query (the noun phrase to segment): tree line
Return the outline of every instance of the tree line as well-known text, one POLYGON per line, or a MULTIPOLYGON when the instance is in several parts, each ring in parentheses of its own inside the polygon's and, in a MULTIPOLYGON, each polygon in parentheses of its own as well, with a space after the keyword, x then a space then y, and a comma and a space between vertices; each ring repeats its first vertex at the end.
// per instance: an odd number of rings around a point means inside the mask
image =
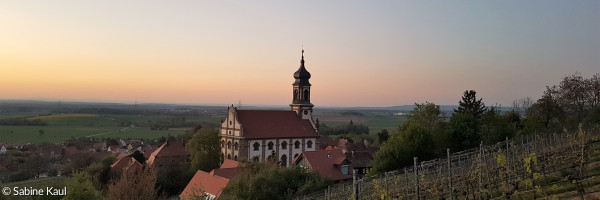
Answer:
POLYGON ((458 106, 448 120, 442 117, 439 105, 430 102, 420 103, 415 103, 415 109, 408 114, 406 123, 400 126, 396 132, 390 135, 388 141, 382 144, 372 163, 374 173, 380 173, 402 168, 413 163, 413 157, 418 157, 421 161, 445 155, 447 147, 455 152, 475 147, 481 143, 492 144, 520 135, 554 132, 560 132, 564 130, 576 130, 578 126, 588 128, 600 125, 600 74, 595 74, 590 78, 584 78, 578 73, 566 77, 557 85, 547 86, 541 98, 534 102, 529 97, 513 101, 514 110, 504 113, 500 112, 498 108, 485 106, 483 99, 476 96, 476 91, 472 90, 465 91, 458 106))

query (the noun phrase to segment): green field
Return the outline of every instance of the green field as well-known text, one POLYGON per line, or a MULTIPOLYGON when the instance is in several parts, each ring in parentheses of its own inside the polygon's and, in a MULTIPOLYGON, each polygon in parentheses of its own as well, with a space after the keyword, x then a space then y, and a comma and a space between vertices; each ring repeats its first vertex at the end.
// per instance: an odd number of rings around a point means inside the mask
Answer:
MULTIPOLYGON (((155 116, 117 115, 74 114, 55 114, 53 115, 31 116, 25 118, 32 121, 38 119, 47 123, 47 126, 30 126, 0 125, 0 143, 34 143, 38 144, 44 142, 58 143, 70 138, 87 137, 101 138, 148 139, 156 139, 165 136, 173 135, 174 136, 185 133, 185 129, 171 130, 152 130, 148 127, 126 127, 118 126, 118 121, 145 122, 168 120, 170 117, 155 116)), ((222 119, 207 117, 186 117, 186 123, 194 124, 209 123, 218 123, 222 119)))
POLYGON ((111 132, 111 133, 100 135, 94 136, 92 137, 99 138, 112 138, 135 139, 144 139, 144 140, 160 138, 160 137, 165 136, 165 137, 169 135, 175 136, 180 134, 184 134, 186 132, 183 130, 150 130, 150 128, 144 127, 133 127, 135 128, 130 128, 124 131, 111 132))
POLYGON ((317 116, 320 117, 320 122, 325 123, 328 127, 343 126, 347 125, 351 120, 356 124, 363 124, 369 127, 370 134, 375 134, 379 132, 383 129, 387 129, 389 132, 399 129, 397 128, 407 120, 404 116, 378 115, 366 115, 362 116, 348 115, 322 115, 324 116, 317 116))
POLYGON ((0 125, 0 143, 35 143, 48 142, 55 143, 63 141, 72 137, 82 137, 95 134, 117 131, 121 129, 120 127, 107 127, 85 126, 10 126, 0 125), (40 130, 43 130, 44 134, 40 134, 40 130))

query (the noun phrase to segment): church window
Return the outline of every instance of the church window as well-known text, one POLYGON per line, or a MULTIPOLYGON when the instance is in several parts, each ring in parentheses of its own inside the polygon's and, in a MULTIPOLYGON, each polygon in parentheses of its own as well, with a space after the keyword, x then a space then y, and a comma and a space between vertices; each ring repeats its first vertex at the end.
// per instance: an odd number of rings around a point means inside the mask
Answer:
POLYGON ((283 166, 287 166, 287 154, 286 156, 285 154, 281 156, 281 165, 283 166))
POLYGON ((273 142, 269 142, 268 145, 268 150, 273 150, 274 144, 273 142))
POLYGON ((224 148, 225 146, 225 141, 223 139, 221 142, 221 147, 224 148))
POLYGON ((304 90, 303 95, 304 93, 304 98, 303 99, 308 101, 309 99, 309 91, 308 90, 304 90))
POLYGON ((232 121, 229 121, 229 124, 232 125, 232 121))
POLYGON ((227 159, 231 159, 231 154, 228 154, 227 159))
POLYGON ((253 148, 254 151, 258 151, 260 146, 261 145, 257 142, 256 141, 253 145, 254 150, 253 148))
POLYGON ((313 142, 312 141, 308 141, 307 144, 307 148, 312 148, 313 142))
POLYGON ((231 149, 231 141, 228 141, 227 144, 227 149, 231 149))
POLYGON ((229 129, 228 134, 231 135, 231 131, 229 129))
POLYGON ((300 142, 298 141, 297 140, 294 144, 294 148, 297 149, 301 148, 300 147, 300 142))
POLYGON ((239 146, 237 141, 236 143, 235 141, 234 146, 234 150, 238 150, 238 146, 239 146))
POLYGON ((288 145, 286 141, 285 141, 281 143, 281 148, 283 149, 287 149, 287 145, 288 145))
POLYGON ((238 156, 236 154, 234 157, 235 162, 236 161, 238 160, 238 156))
POLYGON ((297 100, 298 98, 298 90, 296 90, 298 89, 294 90, 294 93, 293 100, 297 100))

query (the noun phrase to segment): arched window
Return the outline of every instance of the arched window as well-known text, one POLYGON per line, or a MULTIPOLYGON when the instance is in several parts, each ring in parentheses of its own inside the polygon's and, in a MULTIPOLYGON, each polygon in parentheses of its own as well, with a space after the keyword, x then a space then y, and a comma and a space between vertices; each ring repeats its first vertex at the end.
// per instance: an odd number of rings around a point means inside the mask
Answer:
POLYGON ((231 141, 228 141, 227 144, 227 148, 230 149, 231 149, 231 141))
POLYGON ((228 154, 227 159, 231 159, 231 154, 228 154))
POLYGON ((236 143, 235 141, 234 146, 234 150, 238 150, 238 146, 239 146, 237 141, 236 143))
POLYGON ((293 95, 293 100, 297 100, 298 98, 298 90, 296 90, 298 89, 294 90, 294 95, 293 93, 294 97, 293 95))
POLYGON ((300 147, 300 142, 299 141, 295 141, 294 146, 295 149, 299 149, 300 147))
POLYGON ((307 148, 312 148, 313 143, 310 139, 306 144, 307 144, 307 148))
POLYGON ((303 93, 304 94, 304 98, 303 99, 308 101, 309 99, 309 91, 305 89, 303 93))
POLYGON ((236 154, 234 157, 235 162, 236 161, 238 160, 238 156, 236 154))
POLYGON ((268 145, 268 150, 273 150, 274 144, 273 142, 269 142, 268 145))
POLYGON ((283 149, 287 149, 287 145, 288 145, 286 141, 285 141, 281 143, 281 148, 283 149))
POLYGON ((253 145, 254 151, 258 151, 260 146, 261 145, 257 142, 256 141, 253 145))
POLYGON ((224 148, 225 146, 225 141, 223 139, 221 142, 221 147, 224 148))
POLYGON ((283 166, 287 166, 287 157, 285 154, 281 156, 281 165, 283 166))

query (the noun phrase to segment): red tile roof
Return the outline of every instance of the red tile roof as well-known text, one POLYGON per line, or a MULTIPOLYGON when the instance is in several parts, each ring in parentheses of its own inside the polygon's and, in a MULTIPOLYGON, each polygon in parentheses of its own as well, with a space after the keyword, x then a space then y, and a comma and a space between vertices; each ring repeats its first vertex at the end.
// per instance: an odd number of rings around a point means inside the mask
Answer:
POLYGON ((238 168, 225 168, 223 169, 215 169, 210 172, 211 175, 219 176, 225 178, 230 179, 234 178, 237 174, 238 170, 238 168))
POLYGON ((214 195, 218 199, 224 187, 225 188, 229 181, 229 179, 218 176, 215 176, 200 170, 199 169, 186 187, 180 195, 180 199, 195 199, 195 197, 199 197, 202 195, 200 191, 214 195))
POLYGON ((346 160, 344 153, 339 149, 334 149, 332 150, 308 151, 303 152, 301 155, 294 159, 293 163, 297 163, 301 161, 301 159, 305 159, 306 161, 315 172, 322 176, 327 177, 335 181, 347 179, 352 176, 344 176, 338 167, 342 162, 346 160))
POLYGON ((157 157, 162 157, 183 156, 189 156, 190 154, 186 151, 185 146, 185 142, 181 141, 167 141, 157 149, 153 152, 151 154, 147 161, 148 165, 152 166, 155 161, 157 157))
POLYGON ((285 137, 290 138, 319 137, 309 120, 303 120, 297 115, 295 111, 284 111, 262 110, 237 110, 237 117, 242 126, 244 137, 248 139, 279 138, 285 137))
POLYGON ((210 172, 211 176, 212 175, 220 176, 225 178, 230 179, 234 178, 237 174, 239 164, 237 161, 226 159, 219 169, 215 169, 210 172))
POLYGON ((237 168, 239 166, 239 162, 235 161, 236 160, 225 159, 223 163, 220 167, 220 169, 231 168, 237 168))

